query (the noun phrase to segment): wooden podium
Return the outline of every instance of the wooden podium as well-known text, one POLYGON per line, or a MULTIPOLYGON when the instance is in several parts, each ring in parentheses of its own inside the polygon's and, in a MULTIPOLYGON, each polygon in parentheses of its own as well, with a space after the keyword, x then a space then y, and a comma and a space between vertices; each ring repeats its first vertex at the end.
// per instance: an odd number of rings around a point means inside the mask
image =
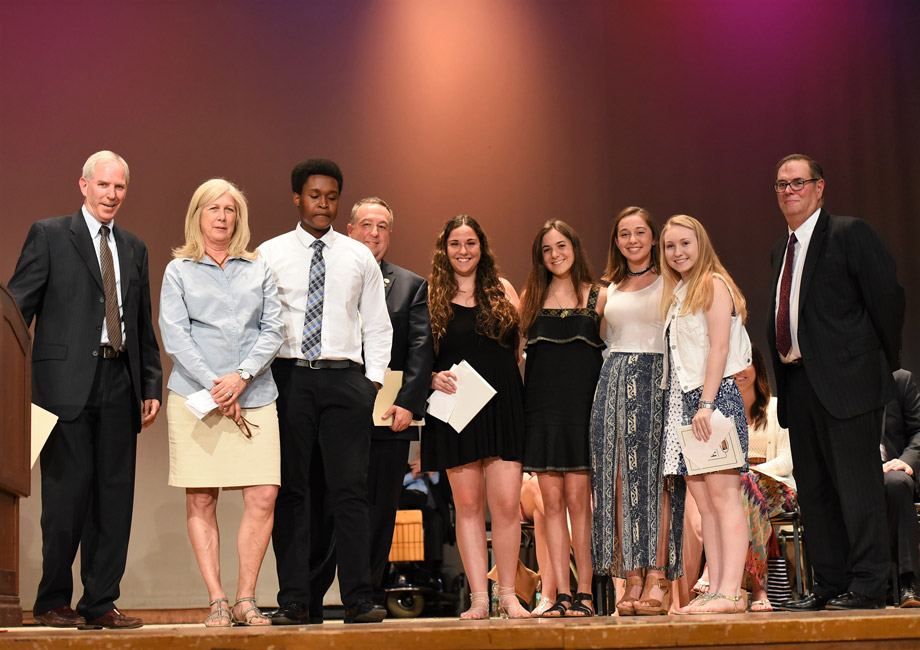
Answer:
POLYGON ((19 499, 30 495, 30 450, 31 344, 28 329, 13 297, 4 284, 0 286, 0 451, 0 540, 0 626, 22 626, 22 610, 19 597, 19 499))

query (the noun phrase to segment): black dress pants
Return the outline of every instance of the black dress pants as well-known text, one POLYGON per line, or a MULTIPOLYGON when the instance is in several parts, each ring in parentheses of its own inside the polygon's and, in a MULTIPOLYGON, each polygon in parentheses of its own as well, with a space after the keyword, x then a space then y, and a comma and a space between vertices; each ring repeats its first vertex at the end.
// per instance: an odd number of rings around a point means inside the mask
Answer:
MULTIPOLYGON (((371 440, 371 448, 367 483, 368 487, 369 539, 370 547, 369 562, 374 601, 383 606, 386 596, 382 583, 392 541, 395 524, 395 518, 408 459, 409 440, 378 439, 371 440)), ((335 574, 334 559, 335 537, 330 524, 330 513, 322 486, 314 479, 312 483, 314 508, 313 519, 314 530, 322 528, 318 535, 314 535, 310 560, 312 587, 311 616, 319 616, 323 596, 331 585, 335 574), (321 505, 326 514, 316 511, 316 507, 321 505)))
POLYGON ((338 543, 336 555, 343 603, 350 607, 357 599, 370 597, 367 485, 367 471, 370 445, 371 415, 377 390, 358 368, 316 370, 295 365, 290 359, 276 359, 272 366, 273 375, 279 390, 278 405, 281 452, 281 484, 276 502, 273 541, 279 581, 278 604, 290 602, 310 604, 311 497, 311 471, 315 444, 322 455, 327 501, 338 543))
POLYGON ((883 408, 844 420, 837 419, 824 409, 813 389, 803 366, 793 366, 787 369, 787 413, 799 502, 802 513, 808 557, 815 571, 815 592, 822 597, 833 597, 849 591, 880 600, 884 599, 890 560, 884 491, 879 451, 883 408))
POLYGON ((90 621, 112 610, 120 594, 120 583, 125 570, 133 508, 137 433, 131 427, 137 408, 126 357, 123 353, 117 358, 98 359, 92 387, 85 408, 75 420, 57 422, 40 455, 42 495, 42 575, 34 607, 35 614, 41 614, 71 603, 73 592, 72 566, 79 545, 81 552, 81 579, 84 591, 75 609, 90 621))
POLYGON ((892 553, 897 559, 900 574, 920 575, 920 533, 914 501, 915 478, 900 470, 884 473, 884 480, 890 547, 892 553))

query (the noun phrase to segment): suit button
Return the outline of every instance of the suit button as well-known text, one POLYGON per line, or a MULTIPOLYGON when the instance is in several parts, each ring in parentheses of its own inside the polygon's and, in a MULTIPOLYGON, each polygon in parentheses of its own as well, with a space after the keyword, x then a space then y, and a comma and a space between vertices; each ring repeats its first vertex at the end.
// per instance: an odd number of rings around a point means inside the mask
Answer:
POLYGON ((93 350, 92 355, 92 356, 97 357, 98 357, 99 353, 98 350, 93 350))
POLYGON ((104 295, 99 297, 99 302, 102 303, 106 302, 105 301, 104 295))
POLYGON ((96 329, 98 330, 96 331, 101 331, 101 325, 97 325, 96 329))

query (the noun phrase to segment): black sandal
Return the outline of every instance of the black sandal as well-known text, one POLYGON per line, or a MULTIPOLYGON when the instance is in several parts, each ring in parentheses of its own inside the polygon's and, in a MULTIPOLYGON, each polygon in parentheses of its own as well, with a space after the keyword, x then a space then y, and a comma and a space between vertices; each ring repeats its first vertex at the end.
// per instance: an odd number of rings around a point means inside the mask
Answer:
POLYGON ((566 612, 564 616, 573 617, 591 617, 596 615, 593 607, 593 596, 589 593, 576 593, 574 602, 566 612))
POLYGON ((567 611, 572 605, 572 600, 571 595, 564 593, 558 593, 554 605, 545 612, 544 612, 543 617, 560 617, 565 616, 567 611), (568 606, 564 605, 568 602, 568 606))

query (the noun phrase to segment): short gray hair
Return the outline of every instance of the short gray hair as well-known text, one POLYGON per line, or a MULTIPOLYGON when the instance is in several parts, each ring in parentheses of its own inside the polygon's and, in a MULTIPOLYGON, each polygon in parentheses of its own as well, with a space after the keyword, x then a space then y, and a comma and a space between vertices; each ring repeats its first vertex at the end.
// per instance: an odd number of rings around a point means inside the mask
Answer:
POLYGON ((125 178, 126 186, 129 181, 130 175, 128 164, 121 156, 114 152, 108 150, 104 150, 92 154, 86 161, 83 167, 82 174, 82 178, 88 180, 92 179, 97 165, 102 162, 116 162, 122 166, 125 174, 125 178))

